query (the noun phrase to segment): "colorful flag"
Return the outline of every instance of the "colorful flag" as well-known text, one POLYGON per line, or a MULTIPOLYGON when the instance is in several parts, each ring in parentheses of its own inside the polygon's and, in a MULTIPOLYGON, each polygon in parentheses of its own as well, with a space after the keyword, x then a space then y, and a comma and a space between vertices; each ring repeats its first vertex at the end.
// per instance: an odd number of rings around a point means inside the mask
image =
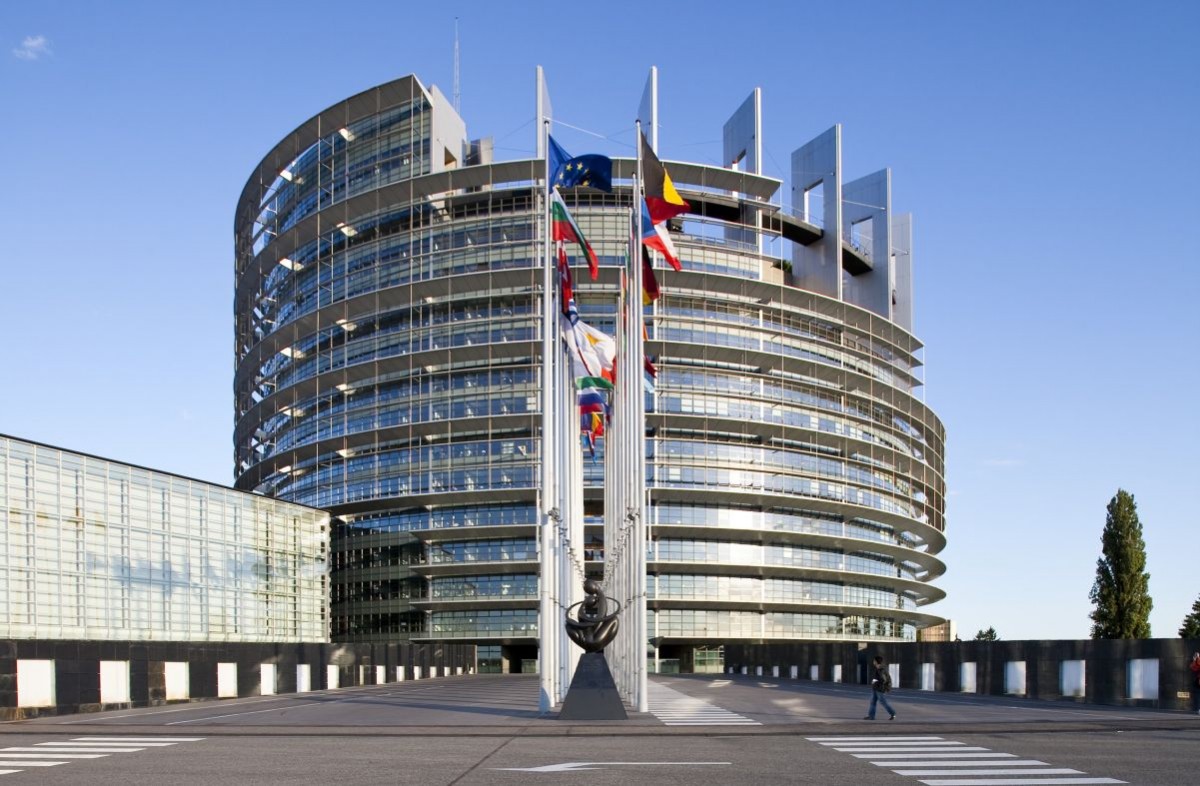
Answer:
POLYGON ((554 191, 551 196, 552 236, 558 247, 560 262, 566 257, 564 242, 574 242, 578 244, 583 255, 587 258, 591 279, 596 280, 598 276, 598 258, 571 215, 558 192, 554 191))
POLYGON ((612 161, 609 157, 597 154, 588 154, 572 158, 550 135, 548 149, 548 170, 551 186, 560 188, 582 186, 590 187, 607 192, 612 192, 612 161))
POLYGON ((599 413, 581 413, 581 431, 589 434, 595 437, 604 436, 605 430, 605 417, 599 413))
POLYGON ((649 205, 649 213, 654 224, 658 224, 682 213, 690 211, 690 206, 677 192, 666 169, 657 157, 642 132, 640 136, 642 163, 643 186, 645 198, 649 205))
POLYGON ((572 324, 578 319, 578 315, 573 296, 573 279, 567 255, 559 243, 557 270, 559 278, 559 291, 562 314, 567 317, 572 324))
POLYGON ((646 246, 661 252, 675 271, 680 271, 682 267, 672 240, 665 226, 658 224, 652 223, 650 211, 647 201, 643 199, 642 210, 642 243, 646 246))
POLYGON ((599 413, 603 414, 607 409, 607 398, 600 390, 590 389, 580 390, 578 394, 578 402, 581 413, 599 413))
POLYGON ((642 252, 643 278, 642 277, 643 290, 642 297, 643 305, 649 305, 661 296, 661 292, 651 262, 650 254, 644 246, 642 252))
POLYGON ((591 379, 600 380, 592 387, 610 387, 615 379, 616 343, 613 338, 578 319, 571 327, 569 338, 571 348, 572 376, 575 380, 591 379))

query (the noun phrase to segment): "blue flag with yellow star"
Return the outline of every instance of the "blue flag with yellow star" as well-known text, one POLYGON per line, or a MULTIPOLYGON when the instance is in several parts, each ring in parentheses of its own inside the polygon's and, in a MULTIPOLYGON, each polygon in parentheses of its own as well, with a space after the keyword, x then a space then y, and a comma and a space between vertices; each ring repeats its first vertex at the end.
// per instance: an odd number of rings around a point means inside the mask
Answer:
POLYGON ((563 188, 568 187, 585 186, 608 192, 612 192, 612 162, 609 157, 597 154, 590 154, 572 157, 550 135, 548 149, 548 159, 547 163, 551 186, 563 188))

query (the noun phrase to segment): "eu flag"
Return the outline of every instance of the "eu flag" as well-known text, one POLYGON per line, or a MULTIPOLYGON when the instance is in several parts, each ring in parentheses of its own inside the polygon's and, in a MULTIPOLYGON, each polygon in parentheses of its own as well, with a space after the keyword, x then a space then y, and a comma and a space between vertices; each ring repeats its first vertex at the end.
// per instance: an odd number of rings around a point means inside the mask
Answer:
POLYGON ((612 192, 612 162, 609 157, 597 154, 590 154, 572 157, 550 136, 548 148, 548 168, 551 186, 558 187, 568 187, 585 186, 608 192, 612 192))

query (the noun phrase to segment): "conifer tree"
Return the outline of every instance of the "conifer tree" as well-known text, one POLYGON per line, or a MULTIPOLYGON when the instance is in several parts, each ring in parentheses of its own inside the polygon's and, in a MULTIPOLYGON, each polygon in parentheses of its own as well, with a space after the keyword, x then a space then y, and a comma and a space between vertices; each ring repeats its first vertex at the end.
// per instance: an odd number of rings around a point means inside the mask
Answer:
POLYGON ((1186 616, 1179 631, 1180 638, 1195 639, 1200 639, 1200 597, 1198 597, 1192 607, 1191 613, 1186 616))
POLYGON ((993 626, 985 630, 979 630, 976 634, 974 638, 977 641, 999 641, 1000 639, 997 632, 993 626))
POLYGON ((1102 537, 1102 555, 1097 563, 1096 578, 1090 594, 1094 608, 1091 614, 1093 639, 1149 638, 1150 634, 1149 616, 1153 603, 1148 591, 1149 574, 1145 572, 1146 562, 1145 545, 1133 495, 1120 488, 1108 505, 1106 522, 1102 537))

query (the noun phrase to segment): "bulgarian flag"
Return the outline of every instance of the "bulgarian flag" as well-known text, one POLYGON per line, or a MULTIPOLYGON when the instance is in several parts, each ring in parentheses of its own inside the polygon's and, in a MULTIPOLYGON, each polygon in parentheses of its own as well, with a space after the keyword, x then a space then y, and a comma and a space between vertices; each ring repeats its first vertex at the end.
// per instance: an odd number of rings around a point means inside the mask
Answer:
POLYGON ((596 280, 598 276, 598 258, 568 210, 564 201, 557 191, 552 191, 551 198, 552 236, 557 245, 560 261, 565 259, 566 254, 564 244, 568 242, 574 242, 578 244, 583 254, 588 260, 589 272, 592 280, 596 280))

